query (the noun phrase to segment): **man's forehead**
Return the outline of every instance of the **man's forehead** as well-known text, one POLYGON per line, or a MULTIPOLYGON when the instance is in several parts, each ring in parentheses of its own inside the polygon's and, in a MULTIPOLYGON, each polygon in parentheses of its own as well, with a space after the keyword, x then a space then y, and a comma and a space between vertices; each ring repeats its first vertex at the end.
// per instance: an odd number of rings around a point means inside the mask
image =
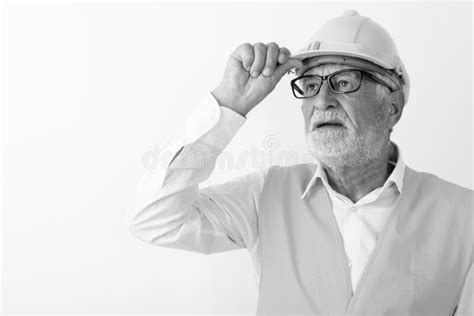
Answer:
POLYGON ((317 75, 324 76, 332 73, 339 70, 346 69, 350 69, 355 67, 353 67, 348 65, 334 64, 323 64, 307 69, 309 70, 305 70, 304 75, 317 75))

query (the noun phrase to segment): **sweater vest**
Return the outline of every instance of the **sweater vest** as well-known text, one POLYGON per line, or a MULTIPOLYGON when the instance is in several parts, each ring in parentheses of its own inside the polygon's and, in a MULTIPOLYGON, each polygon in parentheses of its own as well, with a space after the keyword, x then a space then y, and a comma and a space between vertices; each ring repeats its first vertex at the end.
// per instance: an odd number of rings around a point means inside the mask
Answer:
POLYGON ((261 266, 257 315, 451 315, 459 298, 463 285, 473 259, 472 225, 473 201, 473 191, 443 180, 436 176, 406 167, 402 192, 394 209, 377 239, 376 246, 356 288, 352 292, 349 267, 344 249, 343 240, 333 213, 330 199, 321 179, 317 180, 304 199, 300 198, 315 171, 316 164, 303 164, 289 167, 272 166, 267 173, 260 198, 258 224, 259 242, 258 248, 261 266))

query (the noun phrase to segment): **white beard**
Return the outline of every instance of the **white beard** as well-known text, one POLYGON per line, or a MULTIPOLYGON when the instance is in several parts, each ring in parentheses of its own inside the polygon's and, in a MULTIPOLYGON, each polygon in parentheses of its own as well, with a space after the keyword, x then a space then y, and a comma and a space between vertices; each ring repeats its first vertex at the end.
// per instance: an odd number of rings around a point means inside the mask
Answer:
POLYGON ((362 135, 358 136, 350 125, 345 129, 327 129, 315 130, 306 134, 306 142, 309 150, 319 163, 332 169, 339 170, 365 165, 379 158, 389 141, 389 132, 379 122, 370 129, 365 131, 362 135))

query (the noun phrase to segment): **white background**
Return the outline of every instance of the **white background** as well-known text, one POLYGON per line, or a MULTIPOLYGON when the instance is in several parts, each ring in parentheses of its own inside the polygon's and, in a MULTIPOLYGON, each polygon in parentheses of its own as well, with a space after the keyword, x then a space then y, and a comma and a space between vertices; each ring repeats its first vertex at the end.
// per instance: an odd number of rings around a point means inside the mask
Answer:
MULTIPOLYGON (((392 138, 401 148, 406 164, 414 169, 433 173, 447 180, 472 189, 472 5, 442 3, 400 4, 356 3, 345 4, 291 3, 232 4, 68 3, 10 3, 3 7, 3 122, 2 307, 4 312, 149 312, 225 312, 254 313, 258 295, 250 259, 246 249, 208 256, 152 246, 135 239, 128 231, 124 216, 136 183, 145 169, 142 158, 180 129, 183 121, 203 97, 219 83, 229 54, 242 42, 274 41, 296 53, 322 23, 348 9, 355 9, 383 25, 393 35, 411 78, 411 94, 400 123, 395 128, 392 138)), ((276 143, 276 149, 304 153, 303 120, 298 101, 291 96, 289 77, 285 77, 271 95, 249 115, 247 121, 226 150, 236 156, 252 148, 263 148, 269 136, 276 143)), ((220 182, 256 169, 250 162, 243 168, 218 168, 208 183, 220 182)))

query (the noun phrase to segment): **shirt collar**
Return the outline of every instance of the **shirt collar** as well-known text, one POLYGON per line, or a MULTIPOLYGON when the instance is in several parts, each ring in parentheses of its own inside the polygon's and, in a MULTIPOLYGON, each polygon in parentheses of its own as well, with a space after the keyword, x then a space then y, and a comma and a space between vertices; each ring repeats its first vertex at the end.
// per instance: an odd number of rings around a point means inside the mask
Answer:
MULTIPOLYGON (((383 191, 393 183, 395 184, 401 194, 403 186, 403 181, 405 170, 405 164, 403 160, 399 146, 392 141, 392 150, 390 154, 389 161, 390 164, 395 165, 395 167, 385 182, 382 189, 383 191)), ((300 198, 303 199, 306 197, 310 189, 316 182, 319 177, 326 187, 330 187, 328 183, 326 174, 324 168, 317 164, 316 171, 307 185, 305 190, 300 198)))

